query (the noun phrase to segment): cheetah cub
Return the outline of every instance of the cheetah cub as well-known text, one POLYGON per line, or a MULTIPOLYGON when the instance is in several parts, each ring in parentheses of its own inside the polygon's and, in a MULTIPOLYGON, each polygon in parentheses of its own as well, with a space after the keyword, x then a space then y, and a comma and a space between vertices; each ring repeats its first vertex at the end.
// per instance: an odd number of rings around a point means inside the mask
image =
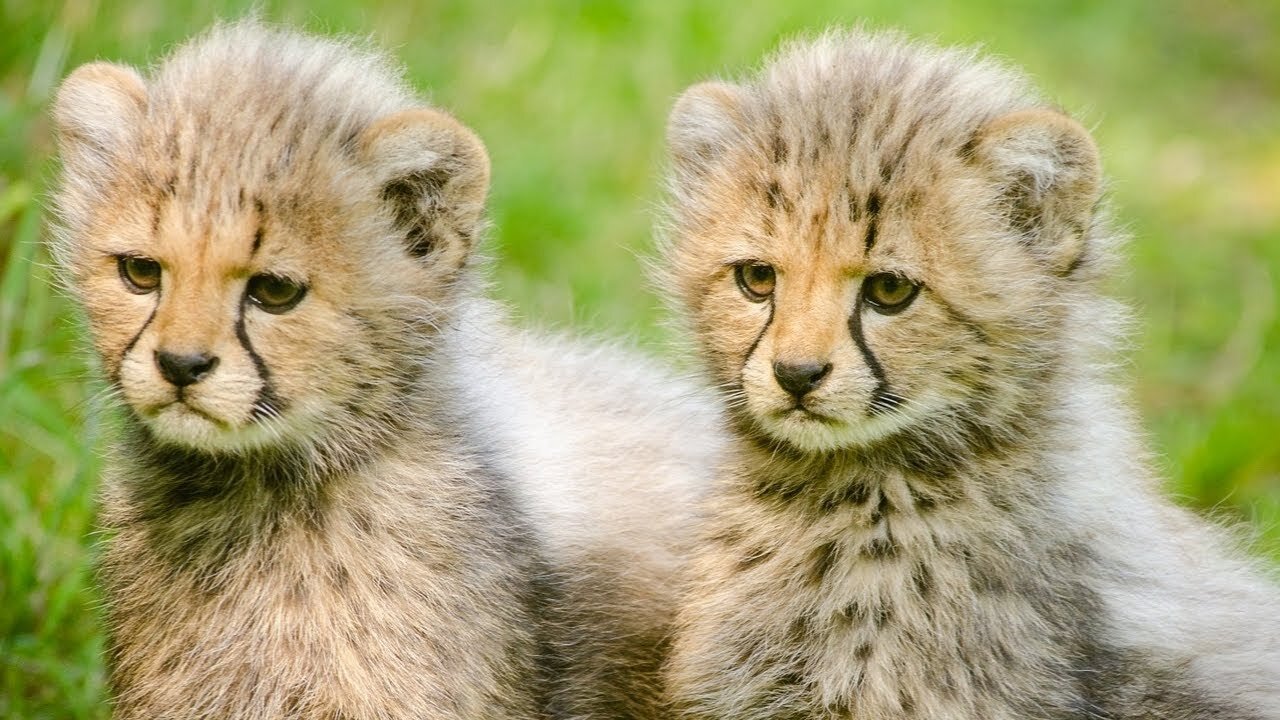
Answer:
POLYGON ((474 255, 488 183, 489 161, 480 140, 455 120, 417 100, 382 56, 354 44, 308 37, 246 22, 218 27, 179 49, 145 78, 126 66, 87 64, 64 81, 53 108, 63 160, 54 251, 69 288, 83 306, 96 353, 123 412, 104 475, 101 520, 108 534, 101 562, 111 683, 117 718, 654 718, 673 574, 685 546, 684 520, 714 451, 715 407, 646 364, 615 350, 514 331, 482 296, 474 255), (687 432, 706 440, 677 444, 687 432))
POLYGON ((1280 717, 1280 594, 1223 534, 1162 498, 1122 392, 1109 380, 1108 357, 1122 312, 1097 289, 1117 237, 1100 206, 1102 179, 1096 146, 1086 130, 1039 97, 1023 75, 968 52, 925 47, 893 34, 850 31, 789 46, 744 84, 705 83, 685 91, 670 116, 671 213, 664 268, 730 416, 737 442, 714 490, 669 666, 670 693, 685 718, 704 718, 1235 719, 1280 717))

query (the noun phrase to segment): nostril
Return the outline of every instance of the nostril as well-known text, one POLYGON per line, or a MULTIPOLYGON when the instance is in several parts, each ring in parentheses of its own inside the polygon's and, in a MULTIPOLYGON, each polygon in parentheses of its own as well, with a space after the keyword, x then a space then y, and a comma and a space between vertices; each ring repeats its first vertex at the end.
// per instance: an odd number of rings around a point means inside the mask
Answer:
POLYGON ((156 351, 155 356, 156 362, 162 376, 169 382, 178 387, 183 387, 197 383, 215 369, 219 362, 219 357, 203 354, 180 354, 163 351, 156 351))
POLYGON ((833 364, 816 362, 787 363, 779 361, 774 363, 773 367, 776 380, 781 387, 789 393, 799 398, 818 386, 830 372, 833 364))
POLYGON ((824 363, 818 371, 811 376, 811 384, 816 387, 828 375, 832 368, 832 363, 824 363))

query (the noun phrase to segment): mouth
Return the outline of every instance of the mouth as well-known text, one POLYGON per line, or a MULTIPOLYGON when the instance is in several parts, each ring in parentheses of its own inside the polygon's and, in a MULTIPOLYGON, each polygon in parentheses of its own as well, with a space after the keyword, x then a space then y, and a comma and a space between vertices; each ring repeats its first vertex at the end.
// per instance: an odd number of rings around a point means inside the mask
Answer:
POLYGON ((814 422, 826 425, 837 425, 842 424, 837 419, 823 414, 806 407, 802 401, 797 401, 792 407, 775 412, 775 416, 780 420, 786 420, 804 422, 814 422))
POLYGON ((216 417, 180 398, 166 404, 150 409, 146 414, 153 418, 158 418, 165 416, 180 418, 193 417, 201 419, 221 429, 226 430, 232 429, 230 423, 216 417))

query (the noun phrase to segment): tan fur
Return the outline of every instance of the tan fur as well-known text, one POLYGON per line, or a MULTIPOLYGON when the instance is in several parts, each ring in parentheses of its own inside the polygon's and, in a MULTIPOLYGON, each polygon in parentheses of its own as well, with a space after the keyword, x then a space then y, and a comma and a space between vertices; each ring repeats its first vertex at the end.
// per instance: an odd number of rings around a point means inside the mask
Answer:
POLYGON ((104 476, 102 523, 108 535, 101 565, 116 716, 123 718, 655 718, 657 676, 689 511, 715 449, 715 413, 695 392, 625 352, 512 330, 499 310, 480 296, 475 257, 490 169, 483 144, 456 120, 417 101, 382 57, 358 46, 243 23, 221 26, 182 47, 144 78, 130 69, 102 63, 85 66, 65 80, 53 108, 64 160, 55 251, 69 289, 83 306, 96 352, 123 412, 104 476), (251 299, 250 289, 268 275, 300 283, 306 292, 293 308, 273 313, 251 299), (158 289, 133 293, 120 270, 123 257, 150 258, 162 267, 158 289), (217 357, 217 364, 180 389, 158 354, 217 357), (703 438, 668 452, 684 431, 703 438))
POLYGON ((1098 152, 1086 129, 1039 98, 1023 76, 969 52, 935 49, 892 35, 848 31, 790 45, 747 82, 694 85, 677 102, 667 129, 672 165, 669 231, 660 277, 678 303, 727 409, 738 441, 710 503, 668 670, 671 698, 681 716, 693 718, 1168 718, 1181 720, 1280 717, 1280 594, 1220 533, 1160 497, 1122 394, 1108 377, 1109 352, 1125 313, 1097 289, 1118 238, 1107 222, 1098 152), (873 305, 872 280, 885 272, 918 283, 915 299, 889 309, 873 305), (776 279, 768 297, 753 297, 737 285, 738 266, 772 266, 776 279), (823 369, 810 388, 789 392, 776 365, 823 369))

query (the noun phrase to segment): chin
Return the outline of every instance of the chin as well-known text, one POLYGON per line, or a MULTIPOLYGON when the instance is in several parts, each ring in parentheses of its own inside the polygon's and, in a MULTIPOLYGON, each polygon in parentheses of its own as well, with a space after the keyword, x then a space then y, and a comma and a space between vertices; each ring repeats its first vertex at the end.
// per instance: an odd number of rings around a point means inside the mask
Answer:
POLYGON ((793 410, 760 419, 759 423, 769 435, 804 452, 821 453, 871 444, 892 434, 898 423, 887 417, 862 417, 849 422, 843 419, 818 415, 800 410, 793 410))
POLYGON ((279 439, 278 431, 274 432, 263 422, 240 423, 223 420, 210 413, 180 402, 176 402, 159 410, 143 416, 147 427, 156 438, 167 443, 207 451, 233 452, 261 447, 279 439))
POLYGON ((769 435, 803 452, 822 453, 854 448, 873 446, 888 439, 916 423, 924 416, 946 405, 932 395, 927 395, 922 399, 909 402, 891 411, 871 415, 860 409, 849 413, 829 414, 821 409, 810 411, 795 409, 779 409, 756 415, 757 424, 769 435))

